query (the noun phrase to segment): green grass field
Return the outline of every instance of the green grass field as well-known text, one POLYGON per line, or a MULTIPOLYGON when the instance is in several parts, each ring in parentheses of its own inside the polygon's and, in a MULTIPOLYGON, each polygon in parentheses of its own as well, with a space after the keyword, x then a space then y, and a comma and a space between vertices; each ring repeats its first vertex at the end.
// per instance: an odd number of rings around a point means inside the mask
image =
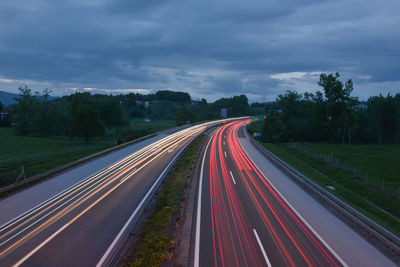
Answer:
POLYGON ((400 222, 385 212, 387 212, 399 218, 400 212, 399 208, 400 202, 376 190, 372 189, 364 183, 337 169, 326 164, 321 161, 313 159, 305 155, 287 149, 285 144, 261 143, 263 146, 309 178, 347 203, 367 216, 371 218, 400 237, 400 222), (332 186, 336 189, 332 190, 326 186, 332 186))
POLYGON ((130 125, 135 129, 139 131, 144 130, 152 133, 164 130, 175 127, 177 126, 175 121, 173 120, 153 120, 149 122, 146 122, 142 119, 134 119, 136 120, 131 120, 130 125))
MULTIPOLYGON (((263 146, 309 178, 316 182, 321 186, 366 215, 373 219, 390 230, 394 233, 400 236, 400 222, 386 212, 400 218, 400 201, 380 191, 378 187, 373 188, 365 182, 352 177, 352 175, 324 162, 318 158, 309 155, 300 150, 291 148, 289 144, 278 144, 264 143, 260 142, 263 146), (331 190, 328 186, 333 186, 336 190, 331 190)), ((383 179, 385 179, 385 190, 391 189, 391 193, 395 193, 400 184, 399 170, 400 162, 400 145, 388 145, 382 146, 380 150, 375 144, 364 144, 362 145, 351 145, 351 164, 362 173, 368 171, 369 181, 378 184, 383 179)), ((300 144, 316 152, 331 156, 335 159, 347 160, 347 149, 345 148, 344 158, 341 158, 342 149, 341 144, 319 143, 302 143, 300 144)), ((249 132, 259 131, 261 123, 257 122, 250 125, 249 132)))
MULTIPOLYGON (((379 187, 382 185, 382 179, 384 179, 384 189, 394 194, 398 193, 400 189, 400 145, 396 144, 388 145, 382 145, 380 149, 376 144, 352 144, 350 147, 350 164, 362 174, 362 176, 368 176, 369 182, 379 187)), ((342 151, 342 144, 318 143, 301 143, 316 152, 324 154, 329 156, 332 155, 334 159, 341 160, 348 163, 348 147, 344 146, 344 153, 343 158, 341 157, 342 151)))
POLYGON ((49 138, 37 137, 19 136, 15 135, 13 128, 0 128, 0 162, 17 160, 24 161, 41 157, 50 157, 65 153, 69 153, 79 151, 92 150, 99 147, 106 147, 111 142, 98 139, 96 139, 87 144, 81 139, 59 138, 49 138))
POLYGON ((88 144, 80 139, 58 138, 29 137, 25 136, 16 136, 12 128, 0 128, 0 186, 4 186, 13 183, 21 172, 23 165, 26 177, 29 177, 45 171, 70 162, 107 148, 115 144, 115 142, 107 141, 99 139, 95 139, 88 144))
MULTIPOLYGON (((21 172, 23 165, 26 177, 30 177, 45 171, 68 163, 110 147, 116 145, 117 140, 111 138, 107 139, 97 138, 93 139, 87 144, 80 138, 59 137, 55 138, 21 136, 15 135, 14 128, 0 128, 0 187, 13 183, 21 172)), ((145 122, 142 120, 135 120, 131 122, 132 129, 144 135, 175 127, 175 121, 157 121, 145 122)))

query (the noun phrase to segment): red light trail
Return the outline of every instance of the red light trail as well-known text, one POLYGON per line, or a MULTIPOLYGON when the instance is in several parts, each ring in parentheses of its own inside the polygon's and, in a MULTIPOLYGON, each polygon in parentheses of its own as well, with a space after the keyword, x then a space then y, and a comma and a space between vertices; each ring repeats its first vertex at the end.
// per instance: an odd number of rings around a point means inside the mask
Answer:
MULTIPOLYGON (((283 266, 305 265, 310 266, 342 266, 340 262, 324 245, 282 198, 268 182, 249 158, 238 141, 237 131, 246 121, 243 120, 229 123, 218 129, 211 140, 208 159, 209 171, 204 174, 208 176, 209 202, 208 210, 211 225, 210 242, 213 250, 209 249, 214 266, 262 266, 266 265, 283 266), (265 245, 265 249, 260 244, 265 245)), ((202 233, 202 238, 207 233, 202 233)))

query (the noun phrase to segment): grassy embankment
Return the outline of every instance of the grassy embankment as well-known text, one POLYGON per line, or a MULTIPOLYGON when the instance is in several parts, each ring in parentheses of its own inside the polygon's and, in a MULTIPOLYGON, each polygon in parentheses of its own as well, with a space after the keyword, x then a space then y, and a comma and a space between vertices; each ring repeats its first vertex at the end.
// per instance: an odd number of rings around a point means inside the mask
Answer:
MULTIPOLYGON (((287 144, 273 144, 260 142, 263 146, 309 178, 316 182, 332 193, 369 217, 373 219, 390 230, 394 233, 400 236, 400 222, 385 212, 388 212, 400 219, 400 201, 380 191, 378 187, 374 188, 370 186, 365 182, 358 179, 347 173, 332 166, 317 158, 298 150, 292 148, 287 144), (327 187, 332 185, 334 189, 327 187)), ((375 144, 364 144, 362 145, 351 145, 351 152, 352 166, 363 172, 368 172, 369 182, 378 185, 384 178, 386 186, 396 190, 400 185, 399 169, 400 163, 400 145, 383 145, 380 150, 375 144)), ((334 158, 336 157, 340 158, 342 149, 341 144, 315 143, 302 143, 302 145, 314 150, 318 153, 322 153, 334 158)), ((250 132, 261 132, 262 125, 261 121, 253 124, 249 127, 250 132)), ((347 156, 347 150, 345 152, 347 156)))
POLYGON ((134 252, 132 259, 125 263, 126 266, 159 266, 164 261, 171 258, 172 254, 169 252, 169 248, 174 246, 174 242, 173 237, 177 227, 174 218, 181 207, 181 199, 184 194, 184 188, 189 182, 188 177, 191 172, 191 168, 197 154, 205 136, 201 136, 195 140, 181 158, 174 171, 167 179, 165 184, 158 195, 155 206, 144 225, 134 252))
POLYGON ((146 131, 150 133, 152 133, 160 131, 171 128, 176 127, 176 122, 173 120, 153 120, 149 122, 144 122, 144 120, 142 119, 135 119, 130 122, 130 125, 134 128, 132 129, 137 129, 146 131))
MULTIPOLYGON (((111 138, 105 139, 97 138, 92 140, 87 145, 82 139, 78 138, 71 139, 67 137, 48 138, 42 137, 19 136, 14 134, 14 128, 0 128, 0 187, 5 186, 14 182, 21 172, 23 165, 26 177, 30 177, 48 170, 68 163, 94 153, 116 145, 117 140, 111 138)), ((141 136, 174 127, 175 121, 152 121, 147 123, 137 120, 131 122, 132 128, 140 133, 141 136)))

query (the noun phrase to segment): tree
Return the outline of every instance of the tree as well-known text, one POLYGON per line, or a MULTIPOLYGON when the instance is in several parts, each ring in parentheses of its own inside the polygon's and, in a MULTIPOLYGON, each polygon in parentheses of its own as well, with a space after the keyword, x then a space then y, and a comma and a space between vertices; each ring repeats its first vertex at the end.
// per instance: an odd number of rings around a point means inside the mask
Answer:
POLYGON ((351 126, 352 120, 353 119, 351 115, 353 106, 357 103, 357 98, 351 96, 353 89, 353 83, 351 79, 346 82, 344 87, 342 82, 339 79, 341 74, 337 73, 335 75, 331 74, 327 75, 322 73, 319 80, 318 85, 322 87, 324 91, 327 112, 328 126, 330 130, 334 134, 333 138, 335 138, 335 135, 339 136, 342 135, 342 139, 344 143, 345 129, 351 126))
POLYGON ((249 111, 249 106, 247 96, 243 95, 239 95, 241 96, 234 96, 230 98, 222 98, 214 102, 212 106, 215 113, 219 114, 221 108, 227 108, 228 110, 228 116, 230 117, 234 117, 248 115, 249 111))
POLYGON ((191 102, 191 98, 189 94, 185 92, 178 92, 167 90, 161 90, 156 92, 155 97, 156 100, 162 100, 174 102, 183 103, 189 103, 191 102))
POLYGON ((378 146, 380 147, 382 143, 394 142, 395 140, 398 129, 399 114, 398 101, 396 101, 396 97, 392 97, 389 93, 385 98, 381 94, 378 96, 370 97, 368 101, 368 115, 377 135, 378 146))
POLYGON ((78 136, 83 137, 86 143, 88 143, 90 138, 97 136, 103 136, 105 128, 104 127, 100 120, 100 115, 98 110, 86 104, 79 104, 76 108, 70 120, 69 132, 71 136, 78 136))
POLYGON ((18 90, 20 91, 19 96, 14 99, 18 102, 15 106, 16 112, 16 128, 17 133, 21 135, 25 135, 29 134, 32 128, 33 121, 35 113, 35 110, 37 102, 37 98, 31 95, 31 90, 27 86, 23 87, 19 87, 18 90))
POLYGON ((278 118, 278 114, 275 112, 271 112, 264 121, 261 138, 264 142, 281 142, 282 140, 282 135, 283 131, 282 127, 278 118))
POLYGON ((190 123, 196 121, 196 114, 192 111, 187 108, 188 107, 184 107, 176 111, 175 119, 177 124, 180 125, 182 125, 189 122, 190 123))
POLYGON ((123 118, 123 111, 120 103, 114 98, 110 96, 111 97, 107 97, 100 102, 101 120, 104 122, 105 126, 110 127, 120 126, 124 124, 125 124, 125 122, 123 118))
POLYGON ((38 97, 37 98, 37 108, 34 115, 33 121, 32 130, 34 133, 46 136, 52 134, 53 124, 52 115, 55 115, 51 113, 50 112, 50 105, 49 100, 50 94, 52 91, 47 88, 43 90, 42 96, 38 97))

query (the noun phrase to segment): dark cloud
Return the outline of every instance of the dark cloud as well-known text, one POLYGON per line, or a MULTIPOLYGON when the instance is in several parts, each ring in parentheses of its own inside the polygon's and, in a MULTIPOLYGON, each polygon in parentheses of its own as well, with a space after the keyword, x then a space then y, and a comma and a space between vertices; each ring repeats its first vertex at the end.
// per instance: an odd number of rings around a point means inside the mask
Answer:
POLYGON ((240 1, 236 0, 202 1, 158 0, 136 1, 120 0, 116 1, 100 0, 59 2, 47 0, 5 0, 0 3, 0 89, 15 90, 18 83, 24 82, 37 88, 51 87, 56 94, 68 93, 69 88, 104 88, 108 90, 126 88, 163 89, 184 90, 197 97, 208 97, 210 101, 220 97, 235 94, 248 94, 253 101, 259 101, 264 95, 271 100, 286 89, 315 90, 317 76, 311 73, 324 71, 331 72, 340 71, 344 77, 353 78, 364 90, 354 91, 362 97, 378 93, 375 87, 391 85, 393 94, 399 87, 400 52, 398 48, 400 41, 400 18, 397 13, 400 8, 398 0, 384 0, 380 2, 363 0, 340 0, 336 1, 298 0, 281 1, 273 0, 240 1), (299 78, 291 72, 306 73, 299 78))

